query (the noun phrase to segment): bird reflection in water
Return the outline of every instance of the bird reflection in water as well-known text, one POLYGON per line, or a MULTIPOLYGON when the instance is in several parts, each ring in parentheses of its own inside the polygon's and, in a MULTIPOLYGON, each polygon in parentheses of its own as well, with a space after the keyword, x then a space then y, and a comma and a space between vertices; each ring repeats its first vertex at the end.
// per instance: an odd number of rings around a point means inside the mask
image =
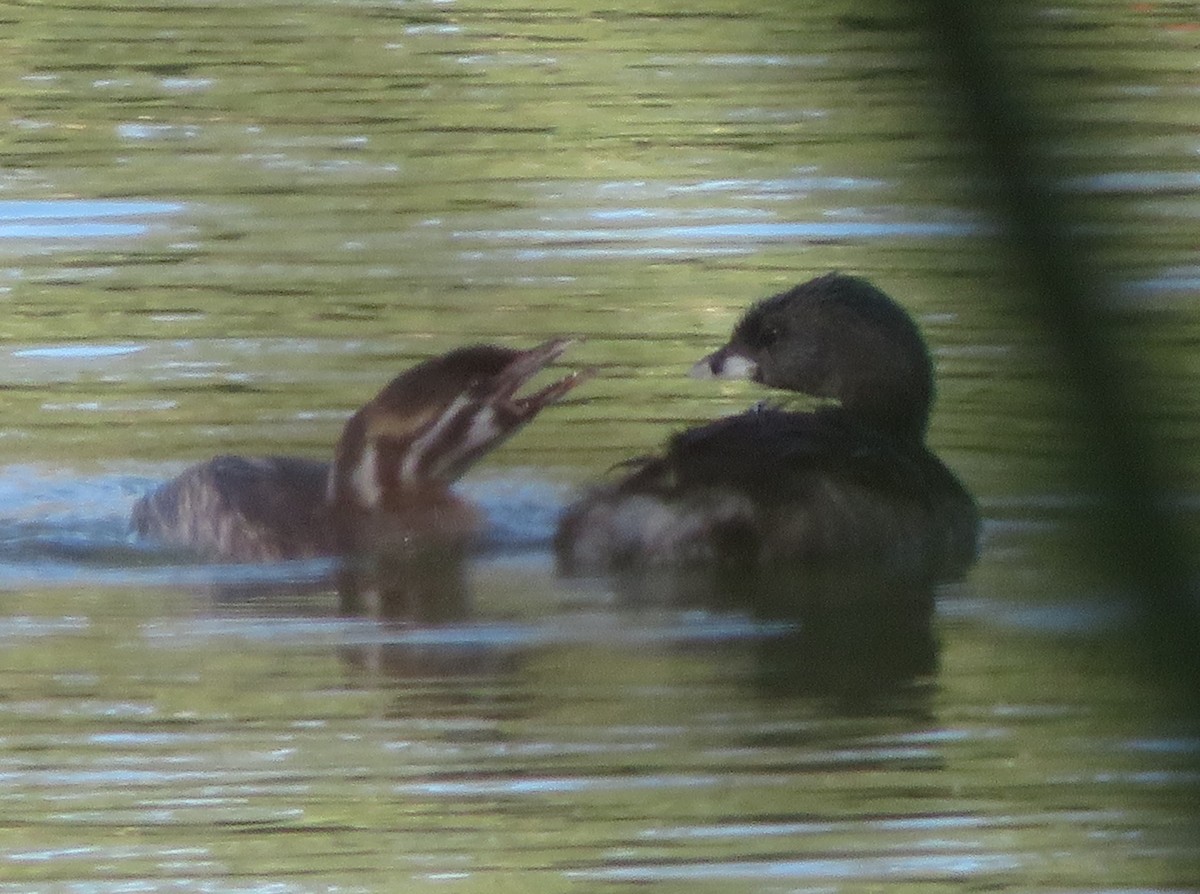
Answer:
MULTIPOLYGON (((658 647, 667 652, 711 652, 715 663, 737 655, 740 667, 749 656, 752 670, 748 682, 761 696, 825 698, 840 711, 853 713, 895 709, 896 699, 925 691, 938 668, 938 648, 934 628, 933 585, 875 568, 807 568, 742 569, 699 567, 576 581, 590 593, 615 595, 615 602, 600 598, 614 624, 599 633, 599 645, 614 649, 658 647), (717 623, 724 617, 752 622, 714 647, 712 640, 693 637, 697 616, 717 623), (608 631, 655 628, 648 640, 604 642, 608 631)), ((569 614, 540 617, 517 624, 515 637, 492 642, 484 629, 498 618, 474 604, 468 557, 439 550, 417 550, 365 569, 346 566, 338 576, 339 607, 343 616, 373 619, 381 624, 379 639, 342 648, 342 657, 355 666, 403 679, 436 679, 492 677, 513 673, 532 649, 577 645, 569 614)))

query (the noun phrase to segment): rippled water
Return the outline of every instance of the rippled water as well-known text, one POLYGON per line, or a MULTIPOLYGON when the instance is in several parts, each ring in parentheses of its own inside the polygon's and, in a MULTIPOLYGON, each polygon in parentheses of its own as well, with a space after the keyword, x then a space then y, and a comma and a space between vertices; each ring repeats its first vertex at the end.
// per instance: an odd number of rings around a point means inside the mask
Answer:
MULTIPOLYGON (((1126 610, 1080 548, 1092 502, 1072 472, 1081 450, 1064 420, 1073 401, 1041 335, 1018 312, 995 224, 972 204, 909 10, 884 4, 700 1, 686 7, 621 0, 603 6, 364 2, 16 5, 5 11, 0 36, 4 132, 0 187, 0 385, 0 892, 513 890, 824 891, 1009 889, 1047 892, 1196 890, 1200 732, 1174 694, 1142 673, 1126 610), (968 579, 908 608, 790 615, 632 598, 626 582, 557 578, 546 542, 572 489, 684 426, 761 400, 755 387, 691 381, 681 373, 719 342, 748 302, 833 267, 871 276, 912 310, 931 342, 941 379, 930 439, 979 497, 985 518, 983 558, 968 579), (600 373, 482 465, 462 486, 490 521, 455 621, 431 625, 344 604, 324 562, 214 567, 129 537, 125 520, 136 497, 196 459, 223 452, 327 455, 347 414, 405 365, 454 345, 484 339, 525 346, 562 333, 584 337, 563 362, 600 373)), ((1051 109, 1067 124, 1062 179, 1114 246, 1106 262, 1152 425, 1177 464, 1174 499, 1190 515, 1196 505, 1197 167, 1196 11, 1185 5, 1030 4, 1051 109)), ((814 595, 839 582, 804 581, 814 595)))

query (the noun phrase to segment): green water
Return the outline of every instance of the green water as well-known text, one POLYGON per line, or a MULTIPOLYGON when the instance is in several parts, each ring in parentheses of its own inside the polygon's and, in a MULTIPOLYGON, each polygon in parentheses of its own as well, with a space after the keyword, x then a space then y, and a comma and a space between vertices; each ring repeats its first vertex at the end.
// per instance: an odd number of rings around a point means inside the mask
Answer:
MULTIPOLYGON (((1067 421, 1074 398, 1040 336, 1020 314, 995 227, 976 209, 906 6, 716 0, 685 3, 211 2, 146 5, 111 2, 12 4, 0 11, 0 819, 0 891, 740 891, 1009 890, 1049 892, 1194 890, 1200 871, 1195 832, 1197 728, 1167 694, 1141 677, 1104 581, 1078 556, 1087 502, 1072 473, 1081 453, 1067 421), (719 343, 747 303, 834 267, 871 277, 913 311, 931 343, 940 377, 930 441, 979 497, 985 519, 983 557, 968 581, 942 590, 933 627, 887 639, 899 656, 937 647, 938 665, 866 700, 845 698, 844 682, 878 654, 846 652, 842 642, 783 638, 771 624, 741 615, 626 607, 611 582, 557 579, 545 544, 568 490, 685 426, 761 400, 755 387, 689 380, 682 372, 719 343), (431 630, 339 613, 336 594, 309 568, 211 570, 128 542, 123 522, 134 497, 190 461, 222 452, 328 455, 344 418, 406 364, 464 342, 530 345, 564 333, 583 338, 561 363, 600 374, 491 457, 464 484, 501 533, 470 570, 471 613, 461 623, 431 630)), ((1190 5, 1074 2, 1029 8, 1044 94, 1066 128, 1062 172, 1109 241, 1126 351, 1150 422, 1177 463, 1175 497, 1192 509, 1197 475, 1197 77, 1200 25, 1190 5)))

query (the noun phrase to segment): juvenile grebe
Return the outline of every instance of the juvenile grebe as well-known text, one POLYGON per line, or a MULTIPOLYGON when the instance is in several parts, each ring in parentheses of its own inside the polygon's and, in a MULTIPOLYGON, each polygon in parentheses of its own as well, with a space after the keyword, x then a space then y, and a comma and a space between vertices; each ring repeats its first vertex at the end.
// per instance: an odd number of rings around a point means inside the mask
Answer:
POLYGON ((475 508, 454 494, 450 486, 480 457, 501 443, 590 375, 576 372, 530 394, 518 397, 517 391, 564 352, 572 340, 558 338, 526 351, 487 345, 470 346, 424 361, 393 380, 346 422, 331 463, 290 457, 247 458, 225 455, 189 468, 135 503, 130 524, 134 532, 226 561, 264 561, 376 551, 417 539, 452 544, 469 539, 482 523, 475 508))
POLYGON ((925 445, 924 438, 934 391, 932 363, 922 337, 910 316, 884 293, 863 279, 831 272, 758 303, 743 316, 726 345, 694 365, 692 376, 749 379, 763 384, 836 401, 837 405, 802 413, 761 406, 678 434, 669 441, 662 455, 634 461, 627 475, 588 494, 565 512, 554 540, 560 567, 566 574, 711 564, 749 568, 799 562, 828 565, 864 562, 937 582, 961 576, 975 559, 978 522, 974 501, 955 476, 925 445))

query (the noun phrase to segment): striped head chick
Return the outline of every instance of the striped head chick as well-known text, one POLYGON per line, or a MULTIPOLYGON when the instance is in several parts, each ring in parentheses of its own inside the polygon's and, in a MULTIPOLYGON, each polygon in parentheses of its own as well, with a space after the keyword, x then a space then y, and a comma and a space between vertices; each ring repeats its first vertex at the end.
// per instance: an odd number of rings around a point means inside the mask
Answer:
POLYGON ((389 541, 426 535, 453 539, 473 532, 479 525, 476 512, 449 489, 476 461, 521 429, 541 411, 595 374, 593 370, 577 371, 528 394, 517 393, 573 343, 572 339, 558 338, 524 351, 486 344, 460 348, 422 362, 394 379, 347 421, 336 449, 326 495, 336 518, 351 520, 370 517, 387 521, 364 528, 356 521, 353 549, 371 548, 372 544, 361 542, 365 530, 375 531, 367 539, 389 541))

